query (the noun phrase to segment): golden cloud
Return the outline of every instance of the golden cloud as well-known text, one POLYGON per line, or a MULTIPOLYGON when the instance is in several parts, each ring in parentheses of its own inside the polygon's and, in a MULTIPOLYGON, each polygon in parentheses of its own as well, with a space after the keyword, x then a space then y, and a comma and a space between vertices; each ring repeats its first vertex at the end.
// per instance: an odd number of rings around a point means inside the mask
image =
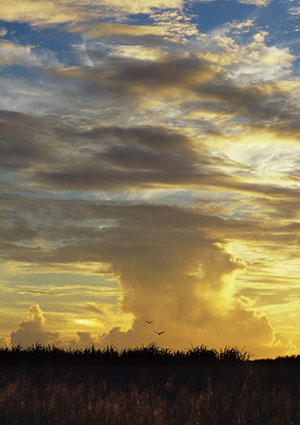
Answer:
POLYGON ((103 23, 101 24, 81 25, 73 27, 69 26, 70 29, 77 32, 81 32, 88 38, 98 38, 127 37, 140 37, 148 35, 165 36, 167 33, 166 29, 155 25, 151 26, 119 24, 109 23, 103 23))
POLYGON ((14 21, 29 22, 35 24, 50 24, 65 23, 89 20, 94 18, 98 10, 99 15, 103 8, 110 10, 110 15, 113 10, 118 11, 122 11, 126 13, 146 13, 150 12, 152 8, 180 8, 182 5, 182 0, 146 0, 129 1, 125 3, 121 0, 74 0, 21 0, 4 0, 1 2, 0 19, 6 21, 14 21))

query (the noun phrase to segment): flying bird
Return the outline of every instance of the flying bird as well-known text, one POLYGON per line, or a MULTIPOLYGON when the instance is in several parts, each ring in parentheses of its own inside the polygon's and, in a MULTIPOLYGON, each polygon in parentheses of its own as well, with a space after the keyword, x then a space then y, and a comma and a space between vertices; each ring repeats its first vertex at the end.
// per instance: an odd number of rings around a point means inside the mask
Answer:
POLYGON ((164 333, 166 332, 164 331, 159 331, 161 332, 153 331, 154 332, 160 336, 161 335, 164 333))
POLYGON ((147 325, 148 324, 152 324, 153 322, 153 320, 150 321, 146 320, 147 325))

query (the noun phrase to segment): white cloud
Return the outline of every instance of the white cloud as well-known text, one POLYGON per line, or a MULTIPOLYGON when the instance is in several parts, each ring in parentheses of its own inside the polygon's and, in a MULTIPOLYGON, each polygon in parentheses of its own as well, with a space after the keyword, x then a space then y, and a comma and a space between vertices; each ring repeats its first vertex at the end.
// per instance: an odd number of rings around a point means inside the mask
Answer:
POLYGON ((289 8, 289 12, 291 15, 298 16, 300 15, 300 7, 298 6, 294 6, 289 8))

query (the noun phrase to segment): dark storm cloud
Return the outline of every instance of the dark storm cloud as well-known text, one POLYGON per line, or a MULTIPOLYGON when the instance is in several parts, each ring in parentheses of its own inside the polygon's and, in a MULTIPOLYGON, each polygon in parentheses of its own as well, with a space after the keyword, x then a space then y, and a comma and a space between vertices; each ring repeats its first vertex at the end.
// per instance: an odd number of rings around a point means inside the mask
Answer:
POLYGON ((282 226, 261 223, 256 221, 227 219, 210 215, 203 214, 200 208, 183 208, 165 205, 129 204, 90 201, 72 200, 34 199, 28 199, 20 197, 8 197, 0 196, 3 216, 7 215, 6 224, 10 228, 9 233, 2 234, 0 248, 2 257, 8 260, 40 264, 109 261, 108 257, 117 251, 126 258, 128 246, 137 248, 143 246, 150 251, 163 246, 171 245, 177 241, 184 243, 191 239, 191 243, 207 243, 224 242, 234 234, 236 238, 242 240, 263 241, 270 244, 275 241, 285 243, 285 237, 282 241, 283 235, 293 234, 295 240, 300 231, 296 225, 282 226), (28 216, 27 232, 21 232, 18 223, 18 217, 28 216), (8 216, 6 211, 12 211, 15 213, 8 216), (35 241, 44 242, 35 245, 35 241))
POLYGON ((216 72, 213 67, 203 60, 193 56, 181 57, 168 56, 159 61, 147 61, 109 56, 100 68, 72 68, 56 71, 57 77, 84 81, 84 93, 95 96, 101 94, 109 96, 120 96, 127 98, 127 101, 135 101, 135 97, 142 101, 144 96, 151 94, 158 94, 167 90, 190 89, 197 86, 197 82, 211 78, 216 72))
POLYGON ((54 157, 55 145, 50 143, 50 134, 43 120, 29 115, 7 111, 0 111, 0 167, 10 170, 19 169, 24 169, 54 157))
MULTIPOLYGON (((147 100, 162 98, 172 106, 172 96, 181 101, 182 112, 189 111, 191 106, 197 109, 197 97, 198 99, 198 108, 222 114, 232 114, 233 118, 241 118, 254 128, 261 127, 279 134, 299 133, 299 126, 298 121, 299 109, 298 102, 293 99, 290 91, 286 88, 281 87, 277 81, 257 82, 241 82, 234 80, 230 74, 230 67, 220 70, 217 66, 194 55, 179 52, 178 57, 164 55, 158 62, 110 56, 104 57, 101 67, 85 68, 72 68, 56 71, 57 76, 82 85, 83 96, 92 97, 99 97, 122 103, 126 102, 130 109, 137 105, 147 108, 147 100)), ((214 129, 217 133, 219 129, 214 129)))
POLYGON ((142 126, 134 128, 102 127, 84 131, 50 120, 41 120, 21 114, 2 113, 2 167, 17 171, 21 169, 27 171, 27 177, 34 183, 47 187, 54 187, 62 189, 113 189, 123 187, 139 187, 150 186, 154 184, 177 185, 204 184, 213 185, 217 183, 219 177, 224 175, 216 170, 217 165, 230 165, 234 164, 225 158, 217 158, 211 157, 194 145, 193 141, 179 132, 162 127, 142 126))
MULTIPOLYGON (((268 185, 249 183, 239 174, 232 175, 232 170, 245 170, 249 167, 234 163, 224 156, 215 157, 192 139, 180 132, 163 126, 143 125, 129 128, 114 126, 93 127, 89 122, 88 130, 73 117, 73 126, 58 117, 41 118, 2 111, 0 115, 0 164, 5 170, 26 171, 25 178, 40 189, 81 190, 113 190, 167 186, 190 186, 258 193, 273 196, 290 196, 291 190, 268 185), (230 166, 230 174, 225 170, 230 166)), ((254 127, 267 128, 279 133, 284 131, 285 122, 296 133, 298 124, 297 109, 293 109, 289 95, 278 88, 270 91, 263 85, 239 85, 229 80, 224 72, 216 72, 215 67, 194 56, 178 57, 168 57, 158 62, 151 62, 131 59, 107 58, 103 68, 76 68, 62 70, 59 74, 77 81, 84 81, 83 89, 87 98, 92 94, 85 88, 92 87, 93 97, 103 90, 107 93, 137 100, 143 105, 145 96, 171 96, 177 89, 183 97, 182 104, 189 108, 189 95, 204 98, 207 110, 231 114, 236 118, 243 118, 254 127), (186 101, 183 93, 188 93, 186 101)), ((204 141, 206 135, 219 137, 222 133, 205 125, 201 136, 204 141)), ((201 102, 195 102, 193 108, 201 107, 201 102)))
POLYGON ((212 175, 217 173, 209 168, 217 163, 226 161, 213 159, 197 150, 189 138, 178 132, 162 127, 154 127, 148 126, 133 128, 106 127, 96 128, 86 131, 78 130, 52 120, 43 120, 22 114, 2 112, 0 116, 1 136, 0 151, 1 155, 0 164, 2 168, 17 172, 21 170, 26 171, 27 178, 36 183, 47 186, 52 186, 63 189, 110 189, 129 186, 142 186, 154 184, 200 184, 201 179, 212 182, 212 175))
POLYGON ((210 81, 202 83, 197 92, 202 96, 207 96, 213 103, 207 110, 214 109, 219 112, 231 113, 237 117, 247 118, 254 128, 256 127, 267 125, 270 130, 279 133, 285 129, 288 133, 293 127, 299 129, 297 117, 299 114, 299 107, 292 98, 291 94, 287 91, 282 89, 276 82, 255 84, 251 83, 247 84, 240 84, 229 78, 226 73, 222 73, 213 77, 210 81))
MULTIPOLYGON (((90 122, 84 126, 73 117, 73 125, 58 117, 38 118, 22 114, 4 112, 0 113, 0 124, 2 131, 0 137, 1 165, 5 169, 26 171, 25 177, 39 189, 82 190, 122 190, 132 188, 138 188, 191 186, 210 189, 214 188, 255 193, 275 197, 292 197, 292 190, 269 185, 250 183, 239 173, 232 174, 232 170, 241 171, 250 168, 229 160, 225 155, 216 157, 189 137, 177 130, 172 130, 163 126, 143 125, 134 127, 102 126, 94 127, 90 122)), ((278 131, 282 123, 296 120, 288 95, 278 89, 270 94, 263 86, 236 85, 224 75, 216 72, 212 66, 194 57, 187 56, 176 59, 172 57, 156 63, 142 61, 112 58, 108 60, 107 69, 72 69, 61 71, 61 74, 78 79, 91 79, 88 83, 119 90, 128 97, 132 90, 134 98, 135 87, 151 92, 154 96, 167 86, 170 93, 176 89, 206 97, 206 105, 210 104, 210 110, 230 113, 238 117, 245 117, 255 127, 264 127, 278 131)), ((206 132, 212 137, 212 130, 206 132)), ((215 132, 216 138, 222 133, 215 132)), ((201 136, 205 140, 205 132, 201 136)))

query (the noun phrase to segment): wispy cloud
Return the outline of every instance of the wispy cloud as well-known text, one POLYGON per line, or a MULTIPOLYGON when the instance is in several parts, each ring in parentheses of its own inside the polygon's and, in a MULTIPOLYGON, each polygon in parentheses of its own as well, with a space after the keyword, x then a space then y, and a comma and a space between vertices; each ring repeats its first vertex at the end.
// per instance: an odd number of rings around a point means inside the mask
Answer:
POLYGON ((239 3, 244 4, 260 6, 265 6, 269 5, 272 1, 273 0, 238 0, 239 3))

